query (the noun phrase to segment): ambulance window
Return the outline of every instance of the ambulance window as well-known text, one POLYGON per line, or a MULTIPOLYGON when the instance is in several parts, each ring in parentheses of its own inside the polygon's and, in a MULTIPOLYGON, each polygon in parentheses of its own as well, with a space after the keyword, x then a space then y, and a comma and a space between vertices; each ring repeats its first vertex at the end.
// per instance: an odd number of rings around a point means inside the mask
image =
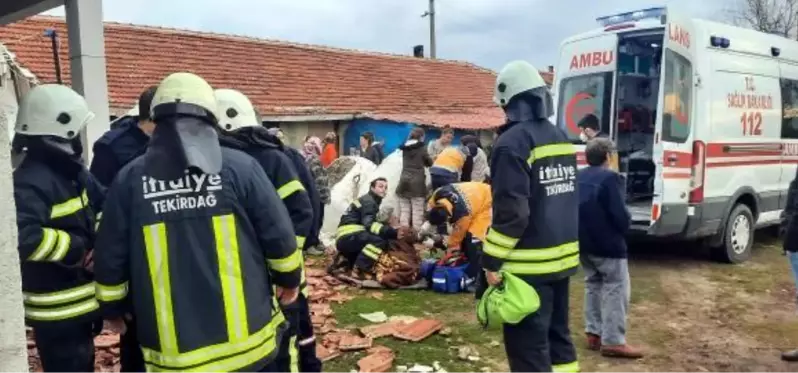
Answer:
POLYGON ((571 140, 578 141, 580 132, 578 124, 586 115, 592 114, 599 118, 600 132, 609 134, 610 109, 612 90, 613 72, 603 72, 569 78, 564 80, 560 84, 557 125, 563 129, 571 140))
POLYGON ((783 114, 781 134, 782 138, 794 139, 798 138, 798 81, 789 79, 781 79, 781 92, 782 98, 783 114))
POLYGON ((692 67, 690 62, 682 56, 668 49, 665 55, 664 78, 664 106, 662 109, 662 119, 663 127, 662 140, 670 142, 684 143, 690 135, 690 111, 692 84, 692 67))

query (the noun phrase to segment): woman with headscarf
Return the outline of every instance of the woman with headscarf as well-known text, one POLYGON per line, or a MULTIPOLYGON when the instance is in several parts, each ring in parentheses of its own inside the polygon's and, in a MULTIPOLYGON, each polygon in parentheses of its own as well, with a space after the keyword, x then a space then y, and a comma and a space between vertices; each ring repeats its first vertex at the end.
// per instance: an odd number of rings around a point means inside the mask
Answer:
POLYGON ((334 132, 329 132, 325 135, 324 142, 324 147, 320 158, 322 164, 325 168, 330 166, 338 157, 336 146, 336 141, 337 137, 334 132))
MULTIPOLYGON (((321 162, 320 157, 322 150, 322 142, 317 136, 308 136, 300 151, 306 161, 314 180, 317 189, 319 193, 321 206, 319 206, 320 215, 318 219, 319 224, 323 223, 324 206, 330 204, 331 198, 329 181, 327 172, 321 162)), ((316 235, 307 238, 309 244, 308 253, 312 255, 320 255, 324 253, 324 248, 320 244, 319 237, 316 235)))

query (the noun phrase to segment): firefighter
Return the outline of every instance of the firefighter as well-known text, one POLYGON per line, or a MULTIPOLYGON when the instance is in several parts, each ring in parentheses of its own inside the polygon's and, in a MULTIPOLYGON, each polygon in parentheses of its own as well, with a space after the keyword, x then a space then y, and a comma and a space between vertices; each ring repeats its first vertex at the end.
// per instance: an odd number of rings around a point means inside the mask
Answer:
MULTIPOLYGON (((105 133, 93 145, 93 157, 90 170, 95 179, 106 186, 110 185, 117 173, 127 164, 145 151, 155 125, 150 116, 151 101, 158 86, 151 86, 141 93, 136 106, 125 116, 117 120, 117 125, 105 133)), ((122 372, 145 372, 145 367, 140 347, 137 339, 135 321, 129 312, 125 318, 126 324, 126 332, 120 336, 120 363, 122 372)))
POLYGON ((175 73, 162 80, 153 98, 151 114, 156 126, 146 152, 120 171, 109 189, 104 208, 105 217, 99 227, 95 260, 97 296, 104 308, 104 315, 114 329, 125 329, 120 319, 125 299, 130 295, 137 324, 138 335, 147 371, 272 371, 280 340, 286 327, 277 301, 284 306, 293 303, 298 296, 302 261, 288 213, 271 182, 256 160, 242 152, 220 147, 216 127, 219 116, 213 90, 204 79, 189 73, 175 73))
POLYGON ((106 186, 110 185, 113 179, 122 167, 135 158, 143 153, 154 128, 154 123, 150 117, 150 109, 152 98, 157 87, 151 86, 141 93, 137 106, 128 113, 136 116, 125 116, 119 119, 116 127, 103 134, 93 145, 94 156, 89 170, 99 182, 106 186))
POLYGON ((446 185, 460 181, 463 168, 467 161, 472 160, 478 153, 478 148, 476 142, 466 142, 457 147, 447 147, 436 157, 433 164, 430 168, 430 173, 432 188, 434 190, 446 185))
POLYGON ((477 259, 481 244, 484 240, 491 222, 492 205, 491 186, 480 182, 453 183, 435 190, 429 200, 428 206, 427 219, 431 224, 440 226, 449 223, 453 224, 453 229, 447 240, 447 257, 456 257, 464 255, 469 264, 477 264, 469 266, 466 271, 470 278, 476 278, 479 269, 477 259))
POLYGON ((523 319, 519 324, 504 324, 504 341, 511 371, 543 371, 574 372, 579 370, 576 353, 569 333, 569 279, 577 270, 579 263, 578 230, 578 199, 575 182, 577 168, 575 151, 567 136, 547 119, 552 113, 551 96, 537 69, 523 61, 513 61, 503 68, 497 78, 494 99, 505 111, 507 123, 501 127, 491 159, 493 206, 492 226, 489 230, 484 244, 482 261, 487 282, 493 286, 501 283, 500 271, 511 273, 525 279, 539 295, 541 305, 539 310, 523 319))
POLYGON ((400 239, 398 230, 377 221, 377 216, 380 205, 387 192, 388 184, 386 178, 381 177, 371 181, 369 192, 351 203, 342 216, 336 233, 336 246, 340 255, 348 261, 350 267, 354 266, 359 272, 371 272, 382 254, 388 247, 387 240, 400 239))
POLYGON ((22 99, 15 129, 15 157, 19 158, 13 174, 14 193, 16 205, 19 249, 26 323, 33 328, 36 345, 43 369, 47 371, 77 372, 94 370, 94 335, 101 323, 93 278, 88 261, 94 242, 94 221, 101 194, 81 160, 82 150, 79 134, 93 117, 84 98, 66 86, 46 84, 34 88, 22 99))
MULTIPOLYGON (((262 126, 255 110, 249 99, 241 92, 229 89, 216 89, 215 94, 221 118, 219 122, 221 146, 244 151, 258 161, 275 187, 291 218, 300 252, 314 224, 314 212, 307 192, 302 184, 292 163, 279 144, 271 141, 266 128, 262 126)), ((282 309, 290 324, 289 337, 284 339, 285 346, 281 346, 281 351, 278 359, 279 369, 287 371, 320 372, 322 363, 315 355, 315 341, 306 291, 306 281, 303 273, 300 294, 296 303, 282 309)))

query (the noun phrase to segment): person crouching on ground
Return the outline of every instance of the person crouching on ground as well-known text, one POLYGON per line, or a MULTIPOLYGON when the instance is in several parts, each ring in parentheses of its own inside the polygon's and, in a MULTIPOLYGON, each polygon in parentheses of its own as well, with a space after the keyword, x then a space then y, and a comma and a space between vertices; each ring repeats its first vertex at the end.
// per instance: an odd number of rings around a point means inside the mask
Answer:
POLYGON ((626 208, 622 191, 622 180, 619 174, 609 169, 610 156, 614 151, 614 145, 611 140, 604 138, 595 138, 588 141, 585 152, 589 167, 579 172, 577 176, 579 196, 579 229, 580 259, 585 275, 585 325, 589 349, 599 351, 606 357, 640 358, 644 355, 640 350, 626 344, 625 336, 627 311, 630 297, 630 279, 628 270, 625 234, 630 225, 630 214, 626 208))

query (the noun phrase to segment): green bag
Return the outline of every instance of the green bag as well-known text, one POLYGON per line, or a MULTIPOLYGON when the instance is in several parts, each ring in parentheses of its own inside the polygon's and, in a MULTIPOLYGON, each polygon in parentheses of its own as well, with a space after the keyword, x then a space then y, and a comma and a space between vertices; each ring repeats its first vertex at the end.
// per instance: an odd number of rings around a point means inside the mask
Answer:
POLYGON ((537 311, 540 307, 540 300, 538 295, 534 288, 525 281, 511 273, 501 272, 502 278, 502 283, 497 286, 490 286, 484 293, 477 306, 477 318, 481 325, 486 328, 490 325, 515 324, 519 323, 527 316, 537 311))

